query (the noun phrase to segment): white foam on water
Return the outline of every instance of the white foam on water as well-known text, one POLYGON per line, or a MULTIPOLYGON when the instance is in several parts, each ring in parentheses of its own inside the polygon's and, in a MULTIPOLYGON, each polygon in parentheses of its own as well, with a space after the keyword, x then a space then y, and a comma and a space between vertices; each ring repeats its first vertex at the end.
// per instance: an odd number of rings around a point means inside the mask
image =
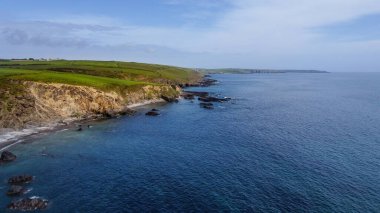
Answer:
POLYGON ((10 131, 2 133, 0 133, 0 144, 12 141, 15 141, 15 143, 13 143, 1 149, 0 150, 1 151, 6 149, 15 144, 22 142, 24 140, 20 140, 20 138, 34 134, 36 134, 42 131, 50 130, 54 128, 55 127, 49 126, 51 127, 40 127, 25 129, 18 131, 10 131))
POLYGON ((34 188, 29 188, 23 193, 26 194, 32 191, 33 189, 34 188))
POLYGON ((31 196, 30 199, 38 199, 42 197, 36 196, 31 196))

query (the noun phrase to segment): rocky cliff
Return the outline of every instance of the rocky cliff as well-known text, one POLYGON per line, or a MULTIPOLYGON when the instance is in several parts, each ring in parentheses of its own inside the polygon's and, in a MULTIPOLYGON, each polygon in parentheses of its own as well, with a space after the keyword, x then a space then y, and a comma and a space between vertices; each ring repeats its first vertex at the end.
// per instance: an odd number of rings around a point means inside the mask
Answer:
POLYGON ((128 105, 150 100, 155 100, 160 99, 162 95, 169 97, 178 97, 180 88, 168 85, 142 85, 134 86, 125 91, 102 91, 91 87, 52 83, 42 83, 25 81, 23 82, 13 82, 19 85, 19 90, 15 93, 9 93, 6 100, 2 101, 0 105, 0 128, 22 129, 32 126, 41 126, 62 121, 80 119, 96 116, 107 116, 116 114, 126 112, 128 105))

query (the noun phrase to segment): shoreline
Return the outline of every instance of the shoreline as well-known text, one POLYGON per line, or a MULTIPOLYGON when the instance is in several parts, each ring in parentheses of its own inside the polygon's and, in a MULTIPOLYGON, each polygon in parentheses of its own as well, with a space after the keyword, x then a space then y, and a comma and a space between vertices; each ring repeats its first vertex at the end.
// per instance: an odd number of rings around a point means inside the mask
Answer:
MULTIPOLYGON (((69 118, 59 122, 56 121, 48 123, 44 126, 36 126, 16 131, 12 129, 0 129, 0 151, 3 151, 19 143, 21 143, 27 140, 32 136, 50 132, 54 132, 66 129, 75 127, 75 125, 80 123, 99 120, 106 119, 111 119, 106 117, 98 115, 92 115, 86 118, 69 118)), ((196 84, 192 85, 181 86, 181 90, 180 94, 177 98, 178 100, 183 99, 181 95, 184 91, 183 88, 194 87, 207 87, 216 84, 217 80, 209 78, 211 76, 204 76, 201 81, 196 84)), ((143 106, 159 103, 166 103, 169 102, 161 98, 154 99, 148 100, 143 100, 139 102, 125 105, 124 109, 134 109, 143 106)))
MULTIPOLYGON (((79 119, 71 118, 64 120, 64 124, 59 122, 55 122, 45 125, 47 126, 25 128, 21 130, 11 130, 7 131, 6 129, 0 131, 0 151, 3 151, 15 145, 23 142, 31 137, 35 135, 39 135, 45 133, 51 132, 55 132, 74 127, 78 122, 83 122, 100 120, 105 119, 111 119, 107 118, 94 116, 92 117, 83 119, 79 119)), ((139 107, 148 105, 153 104, 166 102, 162 99, 154 99, 152 100, 147 100, 140 102, 132 104, 126 105, 125 108, 130 109, 134 109, 139 107)))

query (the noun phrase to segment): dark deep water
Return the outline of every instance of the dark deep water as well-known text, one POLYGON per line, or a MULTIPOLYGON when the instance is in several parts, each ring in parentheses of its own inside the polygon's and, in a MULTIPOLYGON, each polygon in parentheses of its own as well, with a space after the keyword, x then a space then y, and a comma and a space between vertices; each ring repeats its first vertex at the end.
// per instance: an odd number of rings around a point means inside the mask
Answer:
POLYGON ((20 157, 15 163, 0 167, 0 206, 3 212, 11 199, 5 196, 7 188, 6 180, 9 176, 27 173, 36 176, 35 181, 28 186, 33 189, 26 196, 38 195, 50 200, 50 208, 45 212, 120 212, 133 211, 137 212, 156 211, 166 212, 191 211, 317 212, 380 212, 380 74, 358 74, 340 73, 336 74, 267 74, 245 75, 214 75, 221 81, 219 85, 207 88, 196 88, 222 94, 236 99, 229 103, 220 104, 213 110, 201 109, 197 104, 185 100, 175 104, 149 106, 141 109, 137 116, 96 122, 93 128, 82 132, 68 131, 53 133, 35 138, 33 143, 19 144, 10 149, 20 157), (154 106, 162 109, 162 117, 147 117, 142 114, 154 106))

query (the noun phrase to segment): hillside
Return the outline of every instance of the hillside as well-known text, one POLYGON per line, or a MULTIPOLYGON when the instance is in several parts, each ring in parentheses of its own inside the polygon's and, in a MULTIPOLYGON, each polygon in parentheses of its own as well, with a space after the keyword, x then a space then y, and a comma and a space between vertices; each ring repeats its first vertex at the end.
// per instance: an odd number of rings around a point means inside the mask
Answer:
POLYGON ((200 74, 189 69, 169 66, 128 62, 104 61, 75 61, 59 60, 55 61, 9 60, 1 60, 0 65, 0 128, 8 128, 19 129, 31 126, 38 126, 53 122, 57 122, 69 119, 79 119, 91 116, 106 115, 125 112, 127 105, 133 104, 145 101, 160 99, 163 95, 171 98, 178 96, 180 85, 196 83, 201 78, 200 74))
POLYGON ((249 69, 229 68, 222 68, 220 69, 198 69, 198 71, 199 71, 206 74, 245 74, 264 73, 329 73, 325 71, 313 70, 286 70, 266 69, 249 69))

